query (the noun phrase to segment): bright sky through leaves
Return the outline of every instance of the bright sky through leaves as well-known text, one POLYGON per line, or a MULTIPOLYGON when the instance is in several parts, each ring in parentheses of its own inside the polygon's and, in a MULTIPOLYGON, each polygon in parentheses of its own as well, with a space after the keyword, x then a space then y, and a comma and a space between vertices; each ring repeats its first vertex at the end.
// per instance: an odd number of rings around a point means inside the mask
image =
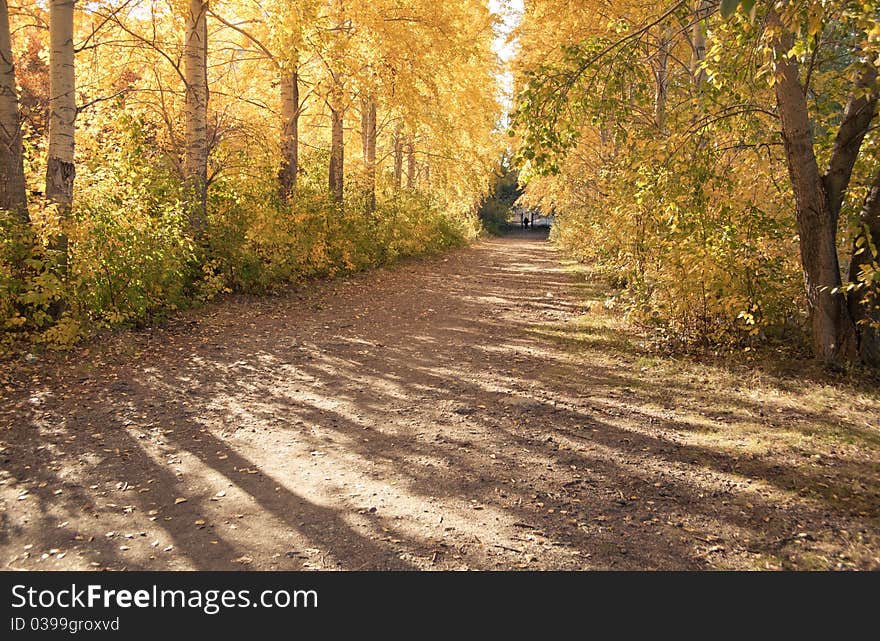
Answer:
MULTIPOLYGON (((499 77, 499 82, 501 93, 501 101, 505 108, 505 112, 509 111, 512 104, 513 84, 513 76, 509 66, 516 52, 516 42, 511 39, 511 34, 520 22, 524 9, 523 0, 489 0, 490 11, 498 17, 499 23, 496 28, 496 35, 493 46, 503 66, 503 70, 499 77)), ((506 112, 504 118, 505 126, 507 118, 506 112)))

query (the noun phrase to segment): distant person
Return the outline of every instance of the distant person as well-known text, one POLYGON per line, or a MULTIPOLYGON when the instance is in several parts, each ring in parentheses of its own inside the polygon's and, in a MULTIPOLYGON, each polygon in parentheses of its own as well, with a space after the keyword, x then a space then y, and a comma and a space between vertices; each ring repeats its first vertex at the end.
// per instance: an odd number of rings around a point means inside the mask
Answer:
POLYGON ((522 215, 521 213, 521 226, 525 229, 527 225, 527 218, 524 212, 522 215))

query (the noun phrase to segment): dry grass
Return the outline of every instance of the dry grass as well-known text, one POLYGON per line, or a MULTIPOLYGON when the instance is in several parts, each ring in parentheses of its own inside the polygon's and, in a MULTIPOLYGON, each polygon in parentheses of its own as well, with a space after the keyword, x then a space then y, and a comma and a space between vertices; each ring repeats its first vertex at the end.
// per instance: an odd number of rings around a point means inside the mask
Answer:
MULTIPOLYGON (((819 568, 880 567, 880 387, 874 374, 861 371, 833 375, 809 359, 793 357, 790 350, 767 349, 717 355, 663 354, 647 334, 632 325, 619 310, 606 308, 607 288, 581 265, 567 263, 589 312, 568 322, 545 324, 534 329, 535 337, 554 339, 581 362, 616 373, 613 379, 605 381, 606 397, 602 399, 618 416, 621 425, 637 434, 656 434, 658 426, 668 440, 697 453, 691 463, 710 467, 719 458, 730 462, 730 477, 746 483, 767 502, 790 508, 789 520, 806 531, 790 531, 777 553, 763 553, 748 563, 718 563, 719 567, 812 569, 819 568), (809 530, 807 512, 822 517, 821 526, 809 530)), ((755 509, 756 502, 744 502, 747 512, 755 509)), ((769 524, 773 516, 761 516, 769 524)))

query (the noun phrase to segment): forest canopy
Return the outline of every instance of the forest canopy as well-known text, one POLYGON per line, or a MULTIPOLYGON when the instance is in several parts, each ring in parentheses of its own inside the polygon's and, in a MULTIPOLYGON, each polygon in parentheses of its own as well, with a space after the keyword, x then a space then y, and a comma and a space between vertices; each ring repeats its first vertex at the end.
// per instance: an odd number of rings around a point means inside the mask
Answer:
POLYGON ((516 36, 515 80, 517 96, 511 133, 527 183, 525 201, 556 214, 555 238, 564 248, 613 276, 621 291, 617 301, 666 336, 690 342, 747 346, 771 337, 803 334, 820 360, 835 367, 847 362, 880 365, 877 240, 880 236, 880 169, 876 121, 880 56, 880 4, 869 0, 694 0, 654 3, 626 0, 528 0, 516 36))
POLYGON ((351 271, 470 241, 485 227, 500 228, 515 197, 518 205, 554 214, 553 239, 563 250, 608 276, 617 293, 609 300, 668 342, 748 349, 776 339, 810 346, 815 357, 833 368, 851 364, 880 365, 880 169, 877 130, 880 4, 872 0, 564 0, 426 2, 422 0, 117 0, 79 4, 72 0, 0 0, 0 323, 4 344, 22 338, 55 346, 68 346, 94 327, 148 322, 154 316, 231 291, 267 292, 302 278, 351 271), (511 11, 518 18, 505 48, 513 59, 499 60, 498 35, 510 28, 511 11))
POLYGON ((91 327, 143 322, 160 313, 231 290, 266 291, 298 278, 360 269, 470 240, 477 231, 476 207, 492 181, 501 146, 493 15, 483 1, 436 2, 385 0, 115 0, 99 2, 0 0, 0 146, 3 150, 0 177, 0 324, 7 341, 21 336, 56 346, 70 345, 91 327))

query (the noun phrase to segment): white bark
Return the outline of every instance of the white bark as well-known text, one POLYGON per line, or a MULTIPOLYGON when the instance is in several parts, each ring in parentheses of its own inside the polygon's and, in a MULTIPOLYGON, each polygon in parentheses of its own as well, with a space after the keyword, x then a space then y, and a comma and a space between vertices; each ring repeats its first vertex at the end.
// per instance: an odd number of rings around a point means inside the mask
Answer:
POLYGON ((706 37, 706 21, 709 8, 709 4, 707 0, 696 0, 695 5, 693 18, 692 43, 693 49, 691 63, 691 72, 695 88, 698 92, 702 92, 706 79, 706 72, 701 66, 706 57, 707 44, 706 37))
POLYGON ((185 147, 184 170, 186 179, 194 201, 190 207, 190 223, 193 230, 197 235, 203 233, 207 224, 206 217, 207 161, 208 156, 207 123, 208 90, 207 75, 207 30, 206 15, 208 7, 208 0, 189 0, 186 16, 186 30, 184 52, 184 74, 186 83, 185 108, 185 147))
POLYGON ((75 171, 74 161, 75 141, 75 122, 77 111, 75 101, 75 79, 73 33, 75 0, 50 0, 50 45, 49 68, 50 81, 48 151, 45 197, 57 206, 63 217, 68 216, 72 202, 75 171))

